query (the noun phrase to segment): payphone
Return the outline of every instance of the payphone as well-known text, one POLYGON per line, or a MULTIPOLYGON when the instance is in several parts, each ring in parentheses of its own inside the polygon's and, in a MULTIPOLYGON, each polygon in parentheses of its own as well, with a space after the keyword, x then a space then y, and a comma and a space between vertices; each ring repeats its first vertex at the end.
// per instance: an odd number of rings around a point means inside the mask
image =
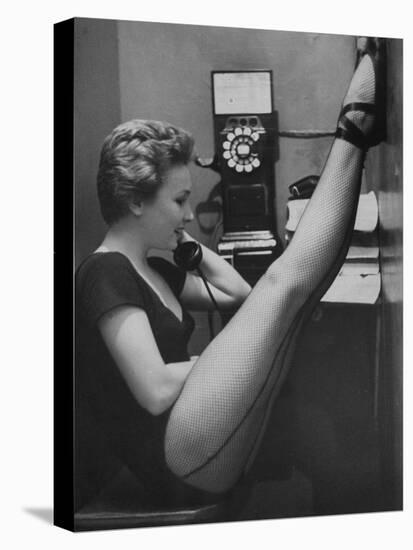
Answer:
POLYGON ((275 182, 274 165, 276 158, 277 118, 273 109, 272 78, 272 70, 255 70, 253 71, 215 71, 211 72, 214 122, 215 154, 215 163, 222 178, 223 220, 224 232, 218 244, 218 253, 232 263, 251 284, 255 283, 269 265, 281 252, 281 246, 275 232, 274 193, 275 182))

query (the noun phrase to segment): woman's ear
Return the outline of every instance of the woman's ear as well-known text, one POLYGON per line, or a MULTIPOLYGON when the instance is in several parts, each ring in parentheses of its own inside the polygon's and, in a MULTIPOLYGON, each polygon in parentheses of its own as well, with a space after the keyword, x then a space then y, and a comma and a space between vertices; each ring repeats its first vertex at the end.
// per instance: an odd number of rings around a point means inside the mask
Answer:
POLYGON ((132 201, 129 205, 129 209, 131 212, 133 214, 138 217, 142 215, 143 205, 143 201, 139 200, 137 201, 132 203, 132 201))

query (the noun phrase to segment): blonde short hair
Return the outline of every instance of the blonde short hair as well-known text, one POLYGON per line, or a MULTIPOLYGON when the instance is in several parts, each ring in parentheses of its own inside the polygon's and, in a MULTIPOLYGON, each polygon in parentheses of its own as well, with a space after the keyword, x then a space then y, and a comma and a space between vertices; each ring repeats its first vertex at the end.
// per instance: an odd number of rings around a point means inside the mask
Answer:
POLYGON ((119 220, 129 212, 129 204, 145 198, 150 198, 154 196, 162 184, 162 177, 164 173, 170 166, 182 164, 187 165, 192 159, 194 141, 191 135, 184 130, 165 122, 146 120, 132 120, 116 127, 106 138, 102 148, 97 179, 97 189, 102 215, 107 224, 110 225, 119 220))

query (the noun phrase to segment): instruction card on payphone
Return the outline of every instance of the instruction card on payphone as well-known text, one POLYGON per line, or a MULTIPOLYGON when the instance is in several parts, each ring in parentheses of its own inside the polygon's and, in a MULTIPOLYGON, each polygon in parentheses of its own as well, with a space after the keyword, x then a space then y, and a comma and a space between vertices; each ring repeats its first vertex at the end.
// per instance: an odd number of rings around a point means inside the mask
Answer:
POLYGON ((213 73, 214 83, 215 114, 229 114, 252 113, 258 114, 263 113, 271 113, 272 109, 271 86, 270 73, 266 71, 259 71, 255 72, 226 72, 213 73))

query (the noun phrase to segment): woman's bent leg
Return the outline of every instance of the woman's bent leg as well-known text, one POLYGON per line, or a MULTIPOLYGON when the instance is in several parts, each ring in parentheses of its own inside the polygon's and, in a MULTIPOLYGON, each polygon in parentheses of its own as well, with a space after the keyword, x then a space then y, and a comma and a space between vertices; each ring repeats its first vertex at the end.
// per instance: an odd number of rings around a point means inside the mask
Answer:
MULTIPOLYGON (((223 492, 232 487, 242 474, 257 445, 272 400, 276 397, 286 374, 295 339, 307 310, 321 298, 336 275, 346 254, 357 208, 364 153, 353 145, 337 138, 333 144, 321 178, 293 239, 283 256, 275 262, 257 284, 239 311, 200 356, 171 412, 166 432, 165 447, 166 460, 171 470, 190 485, 212 492, 223 492)), ((367 75, 372 69, 370 59, 365 57, 364 70, 367 75)), ((364 101, 374 100, 373 84, 373 98, 360 98, 364 101)))

